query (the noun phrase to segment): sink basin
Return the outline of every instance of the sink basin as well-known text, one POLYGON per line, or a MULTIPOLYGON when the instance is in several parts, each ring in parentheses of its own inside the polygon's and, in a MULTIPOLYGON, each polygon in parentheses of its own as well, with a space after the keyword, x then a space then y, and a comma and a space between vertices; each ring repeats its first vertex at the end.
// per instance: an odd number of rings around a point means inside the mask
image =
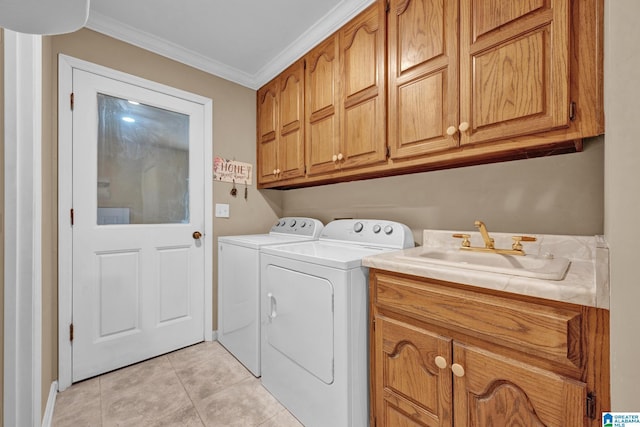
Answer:
POLYGON ((401 256, 401 258, 411 261, 467 269, 534 278, 548 280, 562 280, 570 263, 569 259, 560 257, 543 257, 532 255, 517 256, 456 250, 442 250, 426 248, 420 253, 413 256, 401 256))

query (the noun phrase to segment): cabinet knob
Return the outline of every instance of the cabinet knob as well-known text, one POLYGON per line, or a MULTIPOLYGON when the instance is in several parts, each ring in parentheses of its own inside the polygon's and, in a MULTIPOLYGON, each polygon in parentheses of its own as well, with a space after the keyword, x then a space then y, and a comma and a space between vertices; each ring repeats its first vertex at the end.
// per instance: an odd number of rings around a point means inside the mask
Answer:
POLYGON ((338 157, 335 153, 332 157, 333 162, 336 162, 338 159, 338 157))
POLYGON ((453 374, 458 377, 462 377, 465 375, 465 371, 463 367, 460 364, 454 363, 451 367, 453 374))
POLYGON ((277 175, 277 169, 274 169, 273 171, 273 175, 277 175))
POLYGON ((469 128, 470 127, 468 122, 461 122, 458 128, 461 132, 464 132, 468 130, 469 128))
POLYGON ((446 131, 447 135, 452 136, 457 132, 457 130, 455 126, 449 126, 446 131))
POLYGON ((447 366, 447 362, 445 358, 441 356, 437 356, 436 358, 435 356, 435 363, 437 367, 441 369, 445 369, 447 366))
POLYGON ((278 169, 276 171, 278 175, 282 172, 280 171, 282 170, 278 169))
POLYGON ((344 157, 342 153, 338 153, 337 158, 337 160, 341 161, 344 157))

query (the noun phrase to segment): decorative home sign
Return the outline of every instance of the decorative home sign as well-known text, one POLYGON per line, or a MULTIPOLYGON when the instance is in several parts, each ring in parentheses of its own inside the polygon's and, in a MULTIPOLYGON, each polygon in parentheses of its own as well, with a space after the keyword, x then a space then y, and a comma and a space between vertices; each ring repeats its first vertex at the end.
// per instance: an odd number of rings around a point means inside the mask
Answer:
POLYGON ((252 184, 252 164, 230 160, 215 156, 214 161, 214 180, 219 181, 230 182, 235 184, 250 185, 252 184))

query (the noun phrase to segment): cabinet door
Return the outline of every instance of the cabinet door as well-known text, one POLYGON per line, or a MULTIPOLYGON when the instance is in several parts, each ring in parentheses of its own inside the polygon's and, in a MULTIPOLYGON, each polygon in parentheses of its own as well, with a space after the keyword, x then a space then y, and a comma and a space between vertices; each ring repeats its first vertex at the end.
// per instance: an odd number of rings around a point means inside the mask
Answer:
POLYGON ((306 57, 305 86, 305 116, 306 134, 305 139, 308 171, 308 175, 330 172, 336 170, 338 166, 332 157, 338 154, 338 147, 340 135, 340 123, 338 97, 339 93, 339 59, 338 40, 337 36, 332 36, 313 49, 306 57))
POLYGON ((386 161, 386 107, 385 56, 385 1, 378 1, 340 29, 341 99, 341 111, 342 129, 338 159, 341 168, 357 167, 386 161))
POLYGON ((460 0, 460 96, 461 144, 471 144, 535 133, 569 125, 569 53, 570 47, 569 0, 460 0))
POLYGON ((454 419, 456 427, 489 427, 493 426, 552 427, 584 426, 586 394, 586 384, 501 356, 473 347, 454 343, 454 363, 460 366, 453 365, 454 379, 454 419))
POLYGON ((262 87, 257 94, 258 128, 257 132, 258 140, 257 154, 258 164, 258 183, 265 183, 275 181, 277 176, 278 136, 278 104, 277 100, 278 90, 278 84, 277 79, 262 87))
POLYGON ((375 320, 375 332, 374 363, 372 375, 374 379, 375 415, 378 426, 398 427, 407 426, 452 427, 452 378, 450 369, 446 366, 437 367, 436 362, 437 357, 449 365, 451 361, 451 340, 412 325, 379 316, 375 320))
POLYGON ((389 144, 392 158, 404 158, 447 149, 458 145, 457 133, 448 136, 447 129, 452 126, 457 130, 458 122, 458 2, 446 0, 390 0, 390 9, 388 19, 388 38, 389 60, 388 74, 389 86, 389 144))
POLYGON ((278 179, 282 180, 304 176, 304 75, 304 62, 300 60, 282 73, 279 77, 279 113, 278 172, 278 179))

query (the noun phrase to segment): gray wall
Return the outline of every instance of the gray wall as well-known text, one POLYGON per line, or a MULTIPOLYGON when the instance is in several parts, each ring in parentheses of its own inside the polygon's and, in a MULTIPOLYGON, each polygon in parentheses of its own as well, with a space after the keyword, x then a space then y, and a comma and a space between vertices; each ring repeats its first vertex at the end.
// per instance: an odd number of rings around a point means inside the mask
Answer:
POLYGON ((640 411, 640 395, 638 391, 640 383, 640 342, 638 329, 640 325, 640 286, 638 279, 640 223, 640 170, 637 165, 640 158, 640 145, 635 129, 640 113, 640 50, 638 44, 640 37, 640 27, 637 20, 640 15, 640 3, 636 0, 605 0, 605 104, 606 120, 605 169, 605 234, 610 246, 611 303, 610 307, 611 325, 612 408, 616 411, 640 411))
POLYGON ((316 217, 325 222, 341 217, 368 218, 382 218, 403 222, 413 230, 415 240, 421 244, 421 230, 426 229, 472 230, 475 219, 483 219, 490 231, 555 234, 594 235, 603 233, 603 159, 604 151, 603 136, 584 141, 584 152, 555 156, 460 168, 285 191, 283 195, 283 212, 287 215, 302 215, 316 217))

